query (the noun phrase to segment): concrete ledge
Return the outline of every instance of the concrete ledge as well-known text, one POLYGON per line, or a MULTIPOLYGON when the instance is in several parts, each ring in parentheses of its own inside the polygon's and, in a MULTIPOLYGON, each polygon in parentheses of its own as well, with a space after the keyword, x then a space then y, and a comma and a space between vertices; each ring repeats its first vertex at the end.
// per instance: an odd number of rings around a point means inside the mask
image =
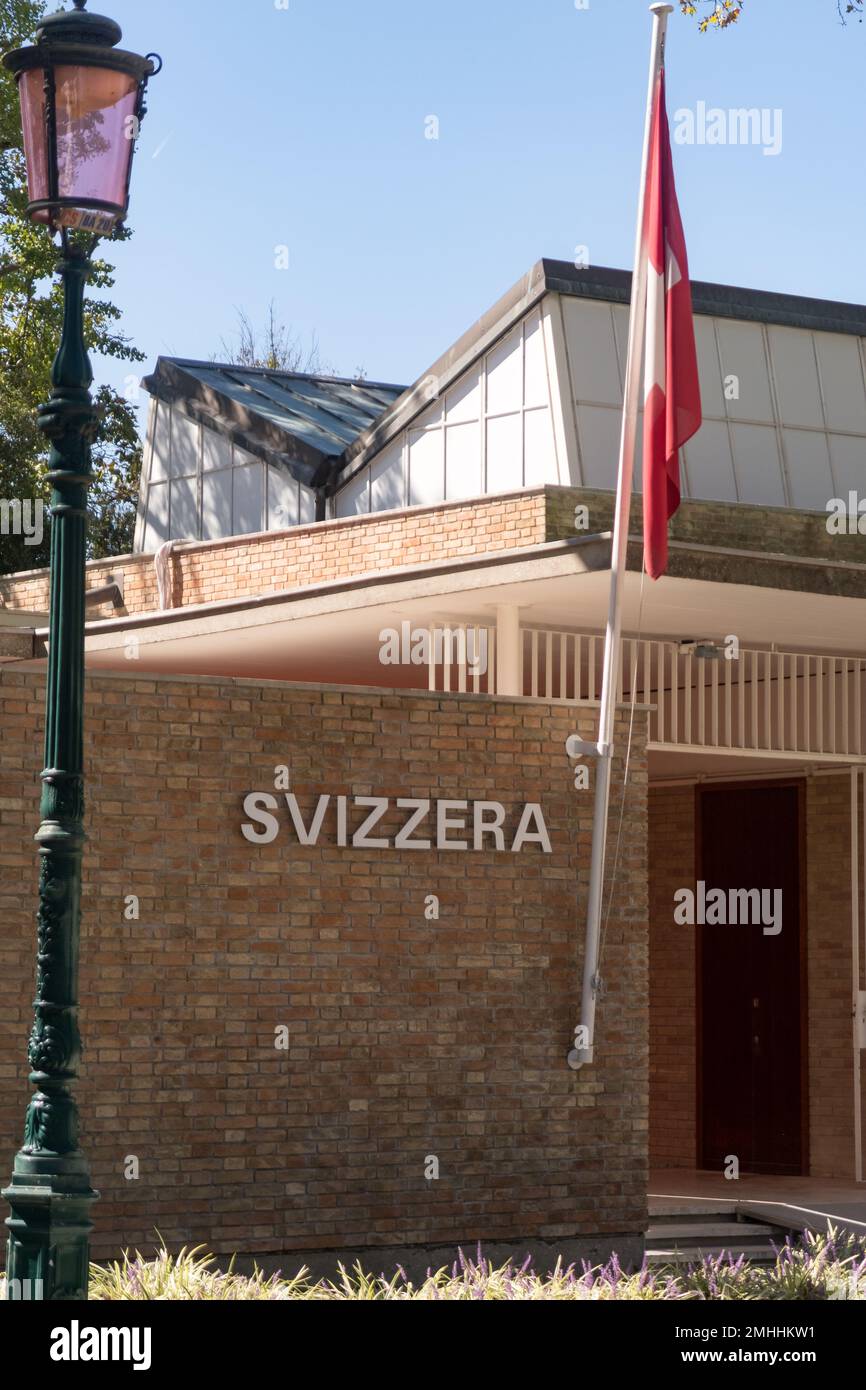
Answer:
POLYGON ((32 628, 18 627, 14 628, 0 628, 0 660, 20 660, 29 661, 41 655, 42 643, 36 644, 35 632, 32 628))
MULTIPOLYGON (((671 524, 671 562, 669 572, 673 576, 859 598, 866 597, 866 535, 837 536, 827 533, 827 512, 810 512, 793 509, 684 499, 671 524)), ((607 490, 546 486, 546 540, 574 536, 574 507, 580 503, 589 508, 589 530, 603 533, 612 526, 615 495, 607 490)), ((641 570, 642 498, 635 494, 632 501, 628 563, 631 570, 641 570)))
MULTIPOLYGON (((339 1262, 350 1271, 358 1261, 367 1273, 378 1275, 383 1272, 390 1279, 400 1266, 414 1282, 424 1279, 429 1269, 433 1271, 459 1263, 458 1247, 467 1257, 476 1258, 477 1240, 469 1239, 461 1245, 421 1246, 362 1246, 346 1249, 274 1252, 247 1256, 239 1253, 233 1266, 238 1273, 249 1274, 255 1265, 269 1275, 280 1271, 284 1277, 292 1277, 305 1266, 314 1279, 335 1278, 339 1262)), ((535 1272, 547 1274, 560 1260, 563 1268, 586 1261, 592 1266, 605 1264, 615 1252, 624 1269, 638 1268, 644 1258, 645 1234, 630 1232, 592 1236, 577 1236, 556 1242, 548 1242, 534 1238, 481 1242, 482 1255, 496 1267, 511 1259, 519 1267, 530 1255, 535 1272)), ((222 1254, 215 1261, 220 1268, 228 1269, 229 1259, 222 1254)))

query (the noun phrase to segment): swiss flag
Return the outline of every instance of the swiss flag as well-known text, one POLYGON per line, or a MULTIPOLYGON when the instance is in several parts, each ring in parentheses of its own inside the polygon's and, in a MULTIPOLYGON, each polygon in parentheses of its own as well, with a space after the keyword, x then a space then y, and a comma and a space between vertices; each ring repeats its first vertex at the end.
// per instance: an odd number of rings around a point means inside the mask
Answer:
POLYGON ((652 119, 644 230, 645 253, 648 259, 643 461, 644 560, 647 572, 654 580, 666 571, 668 555, 668 523, 680 504, 679 449, 698 431, 702 420, 689 275, 684 235, 676 194, 665 95, 664 70, 658 76, 652 119))

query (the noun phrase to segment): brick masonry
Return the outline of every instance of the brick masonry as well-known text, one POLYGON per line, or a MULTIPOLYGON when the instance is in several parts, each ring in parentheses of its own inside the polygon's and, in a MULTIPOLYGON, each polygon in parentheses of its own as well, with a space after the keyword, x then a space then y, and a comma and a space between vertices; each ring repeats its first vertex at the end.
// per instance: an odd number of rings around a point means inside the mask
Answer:
MULTIPOLYGON (((854 1178, 851 1007, 850 781, 845 775, 808 777, 806 784, 806 878, 808 1013, 809 1170, 814 1177, 854 1178)), ((695 791, 692 786, 654 787, 649 792, 650 1051, 650 1162, 653 1167, 692 1168, 696 1162, 695 942, 692 930, 674 925, 672 907, 675 888, 693 885, 696 878, 694 825, 695 791)))
MULTIPOLYGON (((396 566, 420 565, 531 546, 575 536, 574 515, 578 503, 588 507, 590 532, 603 532, 612 529, 614 493, 597 490, 550 486, 319 523, 209 542, 179 543, 171 564, 173 607, 184 607, 287 591, 310 585, 380 573, 396 566)), ((830 536, 822 513, 685 500, 671 527, 672 539, 700 549, 671 551, 670 574, 681 577, 859 597, 866 596, 866 536, 830 536)), ((152 555, 136 555, 92 562, 87 567, 87 588, 97 588, 122 572, 125 585, 125 613, 136 616, 160 608, 152 555)), ((0 577, 0 608, 44 613, 48 606, 48 570, 0 577)), ((635 496, 630 530, 641 533, 641 502, 635 496)), ((116 616, 109 605, 89 613, 92 619, 116 616)), ((640 569, 640 546, 629 551, 630 567, 640 569)))
POLYGON ((844 775, 807 780, 806 818, 807 830, 807 907, 808 919, 807 960, 809 977, 808 1020, 811 1172, 818 1176, 854 1176, 853 1110, 851 887, 850 778, 844 775))
MULTIPOLYGON (((151 1241, 155 1225, 172 1241, 206 1241, 216 1252, 446 1246, 460 1240, 630 1239, 643 1229, 647 1151, 655 1167, 691 1167, 696 1163, 694 941, 672 925, 672 891, 694 879, 694 789, 654 787, 647 803, 646 761, 639 750, 630 789, 620 895, 607 937, 600 1066, 576 1077, 563 1068, 564 1042, 576 1021, 592 805, 571 792, 561 743, 575 727, 594 738, 596 714, 537 703, 302 687, 215 679, 135 679, 97 676, 89 685, 90 817, 84 924, 85 1140, 102 1193, 97 1253, 151 1241), (248 845, 239 833, 242 794, 267 787, 268 769, 288 760, 302 788, 541 801, 564 847, 551 857, 348 851, 248 845), (444 885, 441 923, 424 921, 423 897, 444 885), (142 922, 123 921, 124 894, 140 895, 142 922), (123 1159, 134 1152, 143 1166, 138 1183, 123 1180, 123 1159), (428 1152, 443 1162, 439 1183, 422 1180, 428 1152), (289 1025, 291 1049, 276 1053, 272 1030, 289 1025)), ((550 487, 179 547, 172 562, 173 604, 183 606, 237 599, 428 563, 540 544, 574 535, 574 506, 588 504, 592 531, 611 527, 612 493, 550 487)), ((821 1177, 853 1175, 848 779, 821 776, 808 781, 807 830, 811 1173, 821 1177)), ((4 744, 1 794, 4 936, 0 951, 0 1132, 11 1160, 27 1095, 23 1059, 32 948, 41 677, 11 665, 0 673, 4 744)), ((674 519, 673 539, 726 553, 672 551, 673 574, 858 595, 865 579, 838 561, 866 561, 864 537, 828 537, 822 515, 688 501, 674 519)), ((90 588, 123 571, 128 614, 159 607, 152 555, 90 563, 90 588)), ((47 608, 47 571, 0 579, 0 605, 23 613, 47 608)))
MULTIPOLYGON (((861 598, 866 597, 866 534, 839 535, 828 532, 826 513, 745 504, 684 500, 671 522, 670 535, 672 542, 667 573, 672 577, 861 598)), ((547 539, 565 538, 574 534, 574 509, 579 503, 588 506, 590 532, 612 531, 615 494, 598 490, 546 487, 547 539)), ((630 535, 640 537, 642 526, 642 500, 634 496, 630 521, 630 535)), ((628 567, 639 572, 643 561, 640 543, 629 545, 628 567)))
MULTIPOLYGON (((544 489, 529 491, 313 524, 280 531, 179 545, 172 560, 172 606, 179 607, 258 596, 383 571, 396 566, 418 565, 544 543, 546 522, 544 489)), ((153 556, 141 555, 90 563, 87 568, 87 588, 98 588, 122 571, 124 579, 126 612, 132 615, 158 610, 159 604, 153 556)), ((48 610, 48 570, 0 578, 0 606, 31 611, 48 610)), ((113 615, 109 606, 92 613, 101 618, 113 615)))
POLYGON ((650 1163, 657 1168, 693 1168, 696 1163, 695 1076, 695 933, 673 923, 674 891, 695 882, 695 792, 692 786, 650 787, 648 839, 649 853, 650 987, 650 1163))
MULTIPOLYGON (((568 1071, 564 1056, 577 1015, 593 795, 573 789, 563 745, 568 733, 594 734, 595 711, 522 700, 320 688, 219 679, 138 679, 102 674, 87 679, 88 826, 82 942, 83 1140, 101 1193, 93 1252, 101 1259, 128 1245, 151 1248, 157 1227, 169 1243, 203 1242, 217 1253, 449 1246, 473 1241, 635 1244, 645 1226, 647 1099, 646 765, 639 713, 615 902, 607 930, 598 1065, 582 1073, 568 1071), (530 845, 521 854, 338 849, 330 819, 318 847, 299 848, 285 815, 272 845, 250 845, 240 833, 244 795, 273 788, 273 768, 286 763, 307 817, 319 791, 542 803, 555 853, 530 845), (427 895, 441 898, 440 921, 424 920, 427 895), (140 899, 140 921, 123 920, 128 894, 140 899), (440 1179, 424 1181, 426 1156, 439 1156, 440 1179), (131 1154, 141 1163, 138 1181, 126 1181, 123 1167, 131 1154), (275 1048, 275 1029, 288 1027, 288 1051, 275 1048)), ((0 1147, 8 1170, 20 1139, 28 1089, 24 1059, 33 968, 37 801, 43 677, 21 667, 0 673, 4 753, 0 794, 3 936, 0 945, 0 1147)), ((625 747, 626 716, 618 720, 617 746, 625 747)))

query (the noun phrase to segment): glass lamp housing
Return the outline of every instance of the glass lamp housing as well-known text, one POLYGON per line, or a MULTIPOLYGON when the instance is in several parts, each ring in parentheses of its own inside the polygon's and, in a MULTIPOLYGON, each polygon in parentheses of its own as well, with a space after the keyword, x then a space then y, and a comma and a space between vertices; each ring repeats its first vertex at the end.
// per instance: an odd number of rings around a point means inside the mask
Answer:
POLYGON ((28 214, 35 221, 57 228, 80 228, 101 235, 109 234, 126 217, 134 149, 144 111, 144 97, 147 79, 159 69, 153 55, 143 57, 114 48, 122 33, 113 20, 83 12, 84 0, 75 0, 76 8, 47 18, 37 32, 36 44, 5 55, 3 62, 16 76, 19 92, 29 193, 28 214))

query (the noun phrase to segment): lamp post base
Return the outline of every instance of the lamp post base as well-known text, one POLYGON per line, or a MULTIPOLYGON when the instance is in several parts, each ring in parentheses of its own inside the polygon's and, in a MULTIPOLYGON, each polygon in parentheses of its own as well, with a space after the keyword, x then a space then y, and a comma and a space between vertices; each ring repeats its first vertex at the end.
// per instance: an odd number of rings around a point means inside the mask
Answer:
MULTIPOLYGON (((14 1172, 10 1185, 0 1195, 8 1201, 12 1212, 5 1222, 10 1231, 7 1248, 6 1299, 13 1301, 85 1301, 88 1295, 89 1265, 89 1237, 93 1223, 90 1216, 91 1205, 100 1195, 91 1188, 84 1157, 64 1161, 64 1173, 39 1176, 31 1172, 14 1172)), ((19 1155, 26 1163, 30 1156, 19 1155)))

